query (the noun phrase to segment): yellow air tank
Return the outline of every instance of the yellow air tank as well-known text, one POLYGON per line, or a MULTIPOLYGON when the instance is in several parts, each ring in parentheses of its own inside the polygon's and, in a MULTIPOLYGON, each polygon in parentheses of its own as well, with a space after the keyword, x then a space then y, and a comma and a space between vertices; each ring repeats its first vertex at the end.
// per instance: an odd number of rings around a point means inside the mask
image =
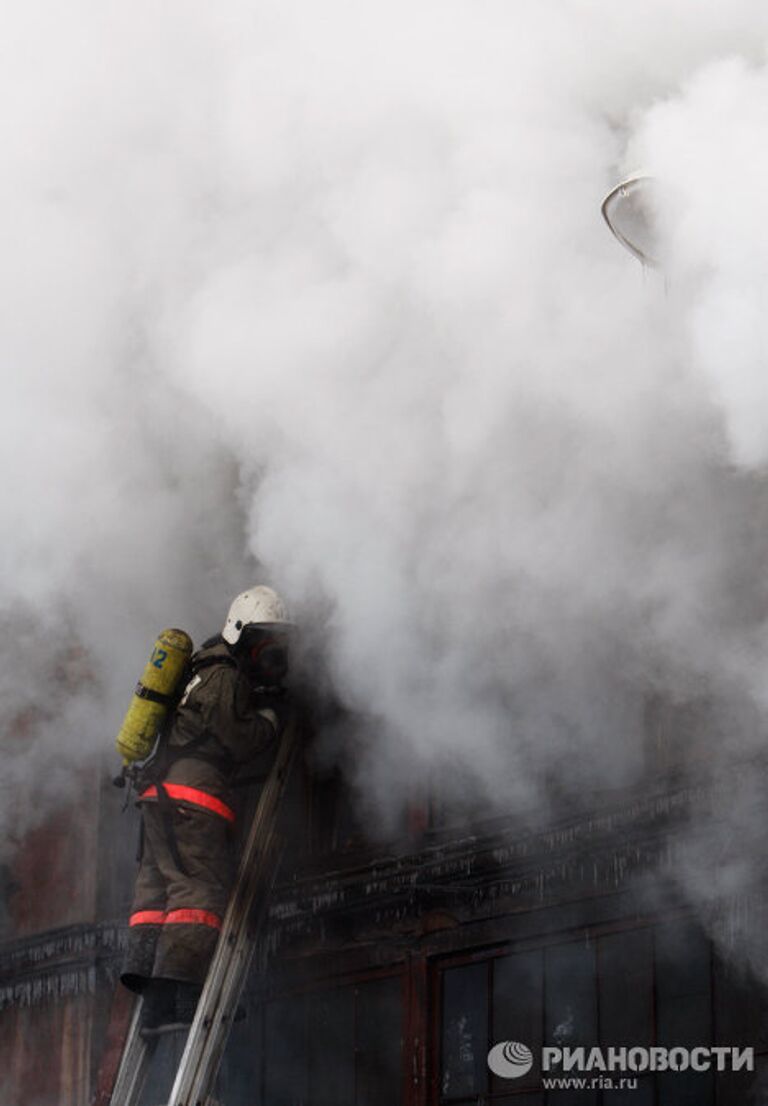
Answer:
POLYGON ((185 632, 177 629, 167 629, 160 634, 138 684, 116 740, 116 746, 125 767, 136 761, 144 760, 150 754, 167 715, 168 707, 173 703, 184 668, 193 651, 192 639, 185 632))

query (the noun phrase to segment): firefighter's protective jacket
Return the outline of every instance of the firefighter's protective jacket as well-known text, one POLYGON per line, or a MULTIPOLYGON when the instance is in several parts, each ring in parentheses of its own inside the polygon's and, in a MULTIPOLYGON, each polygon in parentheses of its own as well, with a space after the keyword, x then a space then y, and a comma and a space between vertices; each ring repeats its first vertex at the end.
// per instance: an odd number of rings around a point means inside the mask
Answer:
POLYGON ((138 800, 143 804, 144 847, 129 922, 129 936, 121 978, 127 987, 141 992, 153 977, 202 985, 214 951, 232 883, 232 851, 227 826, 235 820, 233 791, 238 783, 267 777, 277 751, 279 727, 275 699, 254 692, 223 642, 201 650, 193 659, 193 673, 138 800))
MULTIPOLYGON (((200 667, 185 687, 166 740, 168 771, 162 772, 164 756, 160 753, 161 782, 174 804, 205 811, 233 822, 232 788, 241 780, 266 777, 275 754, 278 735, 278 717, 266 696, 256 694, 238 666, 234 664, 229 648, 222 641, 199 651, 195 658, 200 667)), ((157 800, 157 787, 150 773, 150 784, 140 792, 139 801, 157 800)))

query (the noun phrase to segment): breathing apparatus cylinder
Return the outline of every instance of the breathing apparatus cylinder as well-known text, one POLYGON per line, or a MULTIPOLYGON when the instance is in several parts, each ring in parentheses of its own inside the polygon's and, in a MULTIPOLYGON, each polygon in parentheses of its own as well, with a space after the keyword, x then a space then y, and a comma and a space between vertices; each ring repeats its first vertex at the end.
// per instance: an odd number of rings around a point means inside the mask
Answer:
POLYGON ((159 635, 143 673, 138 683, 116 740, 116 747, 122 758, 124 771, 134 762, 146 759, 151 752, 167 715, 169 707, 173 704, 183 672, 193 650, 192 640, 185 632, 177 629, 167 629, 159 635))

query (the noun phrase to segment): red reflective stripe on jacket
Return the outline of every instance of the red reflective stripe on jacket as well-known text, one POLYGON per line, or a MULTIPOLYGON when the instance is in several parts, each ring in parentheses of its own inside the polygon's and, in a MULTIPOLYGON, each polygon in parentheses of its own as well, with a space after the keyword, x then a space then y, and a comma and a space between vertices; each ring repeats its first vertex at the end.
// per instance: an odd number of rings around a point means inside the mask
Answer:
POLYGON ((165 911, 146 910, 137 912, 131 915, 129 919, 129 926, 133 926, 145 924, 163 924, 166 917, 165 911))
MULTIPOLYGON (((198 789, 179 784, 167 783, 163 785, 170 798, 189 802, 207 809, 231 822, 237 820, 234 811, 218 798, 198 789)), ((153 798, 157 798, 157 787, 153 785, 145 790, 139 797, 140 800, 153 798)))
POLYGON ((179 909, 168 913, 165 917, 164 924, 197 924, 206 925, 217 929, 221 929, 222 922, 219 916, 209 911, 198 909, 179 909))

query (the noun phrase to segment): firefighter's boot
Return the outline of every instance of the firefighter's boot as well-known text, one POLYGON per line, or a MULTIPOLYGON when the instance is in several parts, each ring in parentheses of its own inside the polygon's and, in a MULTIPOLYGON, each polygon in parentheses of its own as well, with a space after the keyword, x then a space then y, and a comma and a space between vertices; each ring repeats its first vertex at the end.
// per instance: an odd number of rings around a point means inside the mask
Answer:
POLYGON ((186 1026, 191 1024, 194 1018, 202 991, 202 987, 196 984, 184 982, 179 982, 176 987, 174 1015, 174 1021, 177 1026, 186 1026))
POLYGON ((174 980, 158 978, 150 980, 143 992, 143 1003, 141 1015, 141 1027, 143 1031, 155 1031, 172 1020, 175 1013, 175 1003, 177 984, 174 980))

